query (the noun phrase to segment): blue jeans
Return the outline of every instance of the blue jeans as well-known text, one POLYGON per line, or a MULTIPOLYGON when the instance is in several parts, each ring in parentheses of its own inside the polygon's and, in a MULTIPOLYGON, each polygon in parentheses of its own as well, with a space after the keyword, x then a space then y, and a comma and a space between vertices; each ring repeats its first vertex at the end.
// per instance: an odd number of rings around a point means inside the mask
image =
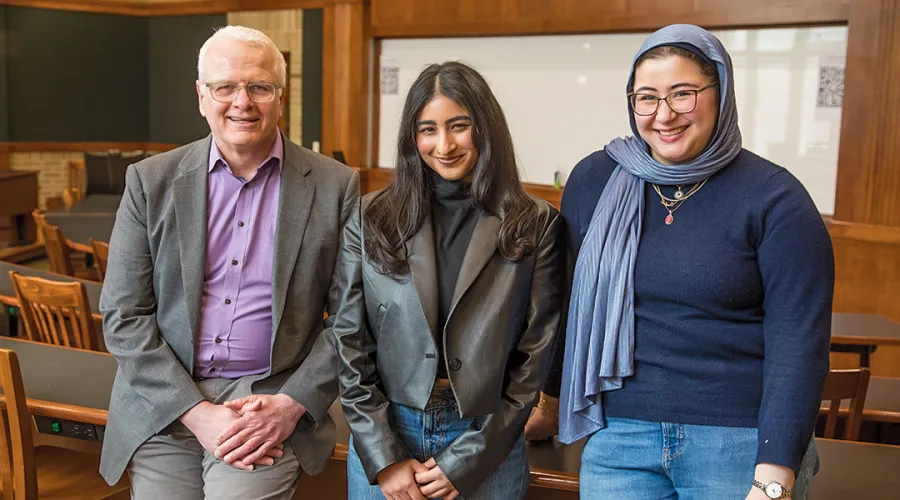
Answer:
MULTIPOLYGON (((758 430, 754 428, 744 428, 649 422, 625 419, 607 418, 607 427, 588 438, 583 450, 580 473, 580 498, 594 500, 706 500, 710 499, 743 500, 750 491, 754 476, 758 430)), ((794 487, 793 500, 805 500, 815 464, 817 460, 813 440, 794 487)))
MULTIPOLYGON (((449 389, 436 389, 424 411, 392 403, 390 407, 391 427, 403 442, 408 456, 425 463, 428 458, 437 456, 472 424, 472 419, 460 419, 454 396, 449 389)), ((520 500, 524 498, 530 480, 530 476, 523 435, 518 441, 507 458, 479 487, 473 495, 467 496, 465 500, 520 500)), ((384 500, 384 496, 377 485, 370 485, 351 439, 347 463, 348 485, 348 500, 384 500)))

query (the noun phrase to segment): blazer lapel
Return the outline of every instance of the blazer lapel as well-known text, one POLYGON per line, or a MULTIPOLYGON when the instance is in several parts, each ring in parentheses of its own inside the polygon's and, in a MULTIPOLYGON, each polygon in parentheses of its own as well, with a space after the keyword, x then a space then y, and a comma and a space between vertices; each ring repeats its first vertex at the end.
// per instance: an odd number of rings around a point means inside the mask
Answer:
POLYGON ((207 238, 208 165, 211 135, 205 140, 198 143, 193 150, 187 153, 179 165, 178 170, 181 174, 172 181, 183 288, 191 330, 191 346, 199 334, 200 311, 204 273, 206 260, 207 238))
POLYGON ((294 269, 300 250, 314 200, 315 186, 306 176, 310 171, 309 167, 303 162, 299 148, 284 137, 285 152, 278 205, 273 266, 272 315, 273 330, 272 341, 273 346, 283 313, 289 284, 294 274, 294 269))
POLYGON ((420 229, 407 245, 408 263, 414 286, 423 312, 433 336, 437 331, 437 280, 433 230, 430 212, 426 217, 420 229))
POLYGON ((455 288, 448 319, 453 316, 458 302, 471 286, 497 250, 501 220, 497 217, 483 212, 479 217, 475 227, 462 264, 455 288))

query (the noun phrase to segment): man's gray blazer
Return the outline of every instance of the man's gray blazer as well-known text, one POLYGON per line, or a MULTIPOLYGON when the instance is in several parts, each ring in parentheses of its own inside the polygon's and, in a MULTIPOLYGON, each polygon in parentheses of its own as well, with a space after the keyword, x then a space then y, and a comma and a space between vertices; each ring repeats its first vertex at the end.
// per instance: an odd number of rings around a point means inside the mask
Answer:
MULTIPOLYGON (((208 181, 208 160, 212 136, 142 161, 127 168, 126 186, 111 238, 108 268, 100 300, 106 346, 119 363, 112 391, 100 467, 101 474, 111 484, 117 482, 137 448, 203 399, 192 376, 195 344, 198 332, 206 253, 208 181)), ((284 155, 274 249, 272 308, 271 370, 252 384, 254 394, 286 393, 308 409, 289 439, 306 474, 322 472, 334 448, 334 424, 327 411, 337 395, 336 358, 332 334, 323 331, 330 322, 323 322, 323 311, 333 313, 338 292, 330 289, 342 227, 359 198, 359 176, 355 171, 333 160, 304 149, 284 138, 284 155)))

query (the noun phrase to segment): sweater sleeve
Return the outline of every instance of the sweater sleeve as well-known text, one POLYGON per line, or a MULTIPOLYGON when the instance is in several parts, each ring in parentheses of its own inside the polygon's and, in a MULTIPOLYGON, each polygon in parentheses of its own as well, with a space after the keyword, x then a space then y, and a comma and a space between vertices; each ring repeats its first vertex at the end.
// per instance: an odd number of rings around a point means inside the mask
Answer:
POLYGON ((759 212, 758 261, 764 288, 764 343, 763 392, 758 421, 759 433, 757 463, 770 463, 798 470, 812 435, 821 400, 821 394, 828 371, 832 305, 834 285, 834 261, 832 244, 825 225, 812 200, 799 181, 786 171, 782 171, 769 178, 759 212))

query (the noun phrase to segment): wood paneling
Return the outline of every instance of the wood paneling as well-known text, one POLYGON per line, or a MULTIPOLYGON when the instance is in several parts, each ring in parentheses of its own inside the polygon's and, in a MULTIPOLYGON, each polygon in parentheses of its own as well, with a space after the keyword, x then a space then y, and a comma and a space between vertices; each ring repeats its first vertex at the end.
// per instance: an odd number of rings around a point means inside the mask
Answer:
POLYGON ((356 2, 328 6, 323 9, 323 81, 322 152, 329 156, 334 149, 343 151, 349 165, 356 166, 364 165, 366 161, 367 126, 368 120, 368 71, 371 40, 368 35, 368 6, 356 2))
POLYGON ((894 226, 900 226, 900 95, 897 91, 897 83, 900 79, 900 4, 895 0, 853 0, 850 16, 841 133, 835 215, 837 220, 894 226))
POLYGON ((142 150, 149 151, 167 151, 180 146, 176 144, 149 142, 9 142, 0 144, 0 152, 4 153, 25 152, 86 152, 107 151, 113 149, 124 151, 142 150))
MULTIPOLYGON (((366 193, 385 188, 394 178, 394 168, 358 168, 357 170, 360 174, 361 193, 366 193)), ((546 200, 559 209, 559 207, 562 191, 549 185, 526 183, 522 183, 523 189, 528 193, 546 200)))
MULTIPOLYGON (((900 322, 900 239, 897 235, 900 229, 893 227, 827 222, 833 243, 835 256, 835 283, 834 312, 847 312, 875 313, 900 322)), ((871 357, 871 367, 874 375, 900 377, 900 347, 881 346, 871 357)), ((833 367, 846 367, 859 362, 855 355, 842 355, 832 354, 833 367)))
POLYGON ((109 0, 0 0, 0 5, 5 5, 53 10, 58 10, 99 13, 129 15, 138 16, 145 15, 147 4, 143 4, 109 0))
POLYGON ((882 226, 831 220, 827 220, 828 228, 829 232, 833 239, 836 238, 861 242, 888 244, 889 245, 900 245, 900 227, 882 226))
POLYGON ((315 9, 336 4, 362 4, 367 0, 208 0, 161 2, 122 1, 104 0, 0 0, 0 5, 7 5, 58 10, 140 16, 164 16, 206 14, 246 11, 292 9, 315 9))
POLYGON ((652 30, 672 23, 691 23, 713 28, 759 26, 844 23, 848 19, 851 0, 807 0, 803 1, 761 0, 750 2, 727 0, 619 0, 597 1, 573 0, 428 0, 372 0, 372 34, 376 37, 423 37, 616 32, 652 30))
POLYGON ((146 6, 148 16, 163 16, 218 13, 229 12, 292 9, 316 9, 340 3, 344 4, 363 3, 365 0, 199 0, 201 1, 151 3, 146 6))

